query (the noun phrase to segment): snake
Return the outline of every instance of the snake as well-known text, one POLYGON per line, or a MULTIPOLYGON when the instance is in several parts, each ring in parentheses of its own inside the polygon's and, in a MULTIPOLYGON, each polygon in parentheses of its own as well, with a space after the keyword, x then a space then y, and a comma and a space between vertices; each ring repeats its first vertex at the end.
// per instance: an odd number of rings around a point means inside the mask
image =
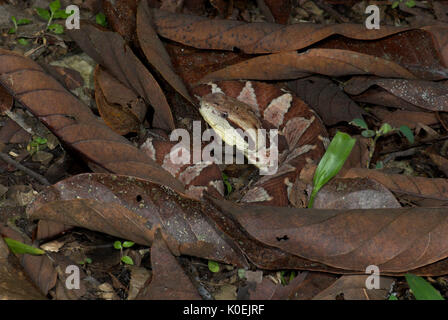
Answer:
MULTIPOLYGON (((256 181, 245 187, 238 202, 277 206, 291 206, 295 203, 292 198, 292 190, 302 171, 307 164, 317 163, 323 155, 329 142, 326 129, 318 115, 302 100, 296 95, 280 85, 258 81, 238 80, 205 83, 195 87, 191 90, 198 100, 199 112, 204 120, 224 142, 232 146, 245 155, 248 160, 262 170, 263 162, 250 161, 254 155, 247 151, 248 140, 242 139, 240 132, 250 132, 263 129, 267 132, 274 130, 278 133, 276 145, 278 160, 277 170, 270 174, 259 175, 256 181)), ((176 143, 164 138, 149 136, 139 148, 185 185, 188 194, 194 198, 202 198, 205 193, 218 198, 224 197, 224 186, 220 166, 212 161, 182 164, 173 163, 170 157, 170 151, 176 143)), ((248 139, 257 140, 250 133, 248 139)), ((260 149, 255 141, 255 150, 260 149)))

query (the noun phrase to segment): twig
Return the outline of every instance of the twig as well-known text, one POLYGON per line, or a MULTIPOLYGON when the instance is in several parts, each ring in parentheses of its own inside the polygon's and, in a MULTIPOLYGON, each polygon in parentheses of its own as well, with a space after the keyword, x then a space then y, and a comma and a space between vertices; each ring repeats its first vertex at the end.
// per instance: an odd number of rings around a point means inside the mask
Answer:
POLYGON ((39 174, 28 168, 27 168, 16 161, 10 158, 7 154, 0 152, 0 159, 1 159, 5 162, 13 166, 22 171, 39 182, 44 185, 49 186, 50 184, 46 178, 39 174))

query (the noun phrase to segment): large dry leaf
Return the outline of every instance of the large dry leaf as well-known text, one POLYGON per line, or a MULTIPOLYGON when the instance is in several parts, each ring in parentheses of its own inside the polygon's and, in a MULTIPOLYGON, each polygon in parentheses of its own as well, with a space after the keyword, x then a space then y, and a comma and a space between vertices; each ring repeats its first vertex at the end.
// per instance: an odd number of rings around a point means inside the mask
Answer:
POLYGON ((383 79, 372 77, 355 77, 348 81, 344 87, 345 92, 351 95, 359 95, 363 93, 373 86, 378 86, 395 96, 415 106, 432 111, 448 111, 448 86, 444 85, 443 83, 431 81, 418 80, 398 79, 383 79))
POLYGON ((346 50, 334 49, 311 49, 301 53, 294 51, 289 51, 256 57, 211 73, 204 77, 201 81, 204 82, 215 80, 246 79, 267 80, 279 80, 294 79, 307 76, 316 73, 333 77, 352 75, 374 75, 382 77, 414 79, 415 77, 412 73, 395 62, 369 55, 346 50))
POLYGON ((364 272, 367 266, 372 265, 378 266, 382 273, 400 273, 436 262, 448 257, 448 245, 446 229, 448 225, 448 209, 440 208, 373 209, 365 210, 317 210, 284 208, 261 206, 239 206, 225 201, 215 200, 215 204, 224 212, 233 216, 248 233, 260 242, 312 261, 316 261, 333 267, 364 272))
POLYGON ((374 41, 365 41, 353 39, 349 39, 339 36, 329 38, 316 45, 315 47, 331 49, 343 49, 370 55, 397 63, 410 71, 420 79, 437 80, 447 78, 448 74, 447 36, 448 28, 446 27, 426 27, 419 29, 411 30, 378 40, 374 41))
POLYGON ((349 122, 356 118, 362 118, 365 111, 360 107, 341 90, 339 86, 329 79, 322 77, 315 76, 293 81, 287 84, 293 91, 313 109, 318 113, 326 125, 333 125, 339 122, 344 121, 349 122))
POLYGON ((0 82, 15 98, 19 102, 29 110, 59 138, 68 147, 75 151, 89 162, 107 171, 139 177, 148 178, 181 191, 185 188, 182 184, 141 151, 133 146, 128 140, 115 133, 95 117, 89 108, 77 99, 53 78, 43 72, 42 68, 32 60, 10 51, 0 49, 0 82))
POLYGON ((444 201, 448 201, 448 180, 440 178, 431 178, 419 177, 397 174, 388 174, 378 170, 355 168, 353 168, 344 173, 344 178, 366 177, 377 181, 393 192, 400 194, 405 194, 414 196, 419 198, 423 198, 444 201))
POLYGON ((171 111, 164 94, 158 83, 147 69, 134 54, 129 46, 128 47, 122 37, 116 33, 109 31, 104 31, 90 24, 83 24, 79 30, 73 29, 68 31, 69 34, 87 54, 104 67, 116 78, 130 89, 132 89, 149 104, 154 108, 154 115, 153 126, 170 131, 175 128, 173 117, 171 111))
POLYGON ((201 297, 189 278, 185 273, 181 266, 169 249, 162 237, 162 233, 159 228, 155 234, 154 242, 151 248, 151 256, 152 278, 148 286, 141 291, 137 298, 140 300, 201 300, 201 297))
POLYGON ((228 237, 217 232, 213 222, 207 219, 206 212, 214 209, 200 202, 189 199, 183 195, 176 194, 170 189, 145 180, 124 176, 117 176, 109 174, 81 174, 59 182, 41 192, 32 205, 28 207, 27 211, 31 218, 36 218, 54 221, 67 225, 76 226, 98 231, 145 245, 151 245, 157 228, 162 227, 165 234, 170 242, 170 248, 178 254, 185 254, 243 266, 247 263, 241 252, 228 237))
POLYGON ((167 11, 153 9, 153 15, 157 33, 164 37, 186 45, 202 49, 229 50, 239 49, 246 53, 258 54, 297 50, 304 48, 333 35, 340 34, 348 38, 367 40, 379 39, 408 29, 409 28, 384 26, 379 30, 366 30, 365 26, 353 24, 319 25, 306 23, 289 25, 285 26, 280 24, 266 23, 249 23, 233 20, 210 19, 199 16, 179 14, 174 14, 167 11))
POLYGON ((193 101, 180 77, 175 73, 169 56, 158 36, 153 28, 152 13, 150 10, 146 1, 141 1, 138 8, 137 15, 137 34, 140 45, 149 63, 163 76, 165 80, 185 98, 191 102, 193 101))

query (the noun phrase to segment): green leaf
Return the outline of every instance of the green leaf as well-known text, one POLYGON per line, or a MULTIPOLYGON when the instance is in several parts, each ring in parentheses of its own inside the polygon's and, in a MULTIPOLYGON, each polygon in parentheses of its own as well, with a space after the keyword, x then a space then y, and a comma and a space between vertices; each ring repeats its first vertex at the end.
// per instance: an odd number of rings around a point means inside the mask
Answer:
POLYGON ((60 1, 58 0, 54 0, 56 1, 51 2, 49 6, 50 9, 53 14, 57 12, 61 7, 60 1))
POLYGON ((16 25, 17 27, 17 21, 15 17, 16 16, 11 16, 11 19, 15 27, 16 25))
POLYGON ((123 244, 119 241, 115 241, 113 245, 115 249, 119 250, 123 248, 122 245, 123 244))
POLYGON ((210 271, 214 273, 219 272, 220 268, 218 263, 214 261, 210 260, 208 260, 208 267, 210 271))
POLYGON ((392 5, 393 10, 394 9, 398 7, 399 3, 399 1, 395 1, 392 5))
POLYGON ((23 38, 19 38, 18 40, 17 38, 17 42, 22 45, 25 46, 29 44, 29 41, 23 38))
POLYGON ((90 258, 85 258, 84 262, 85 260, 85 263, 90 264, 92 263, 92 259, 90 258))
POLYGON ((350 122, 350 124, 358 127, 362 129, 368 129, 367 123, 362 119, 358 118, 354 119, 350 122))
POLYGON ((332 178, 339 172, 351 152, 352 149, 355 144, 356 140, 345 133, 337 132, 330 144, 326 152, 320 161, 313 178, 313 189, 308 206, 308 208, 312 208, 315 196, 320 189, 332 178))
POLYGON ((48 140, 45 138, 43 138, 38 136, 36 137, 32 140, 38 144, 42 145, 46 144, 48 140))
POLYGON ((397 295, 391 294, 388 299, 389 300, 397 300, 399 299, 395 296, 397 295))
POLYGON ((10 28, 8 32, 8 34, 12 34, 16 33, 17 29, 15 28, 10 28))
POLYGON ((18 254, 26 254, 37 255, 41 255, 45 253, 45 251, 41 250, 41 249, 30 246, 18 241, 8 238, 5 237, 4 240, 5 242, 13 253, 18 254))
POLYGON ((384 163, 382 161, 378 161, 376 164, 375 168, 377 169, 381 169, 384 168, 384 163))
POLYGON ((63 10, 56 10, 58 11, 54 12, 53 18, 56 19, 64 19, 68 18, 72 13, 73 15, 73 11, 69 14, 67 13, 63 10))
POLYGON ((95 17, 96 23, 102 26, 106 27, 107 25, 106 16, 102 13, 98 13, 95 17))
POLYGON ((414 135, 412 131, 408 126, 404 125, 400 127, 399 130, 407 139, 411 144, 413 144, 415 140, 414 137, 414 135))
POLYGON ((232 186, 228 180, 228 176, 224 173, 222 173, 223 182, 226 187, 227 193, 228 194, 230 194, 232 191, 232 186))
POLYGON ((64 29, 62 25, 58 24, 53 24, 48 26, 48 29, 56 34, 62 34, 64 31, 64 29))
POLYGON ((132 247, 135 243, 131 241, 124 241, 122 245, 124 248, 128 248, 132 247))
POLYGON ((123 256, 121 259, 122 262, 129 265, 134 265, 134 263, 131 257, 127 256, 123 256))
POLYGON ((405 277, 407 282, 414 295, 417 300, 445 300, 437 290, 429 283, 421 277, 409 273, 405 275, 405 277))
POLYGON ((390 124, 386 123, 384 123, 380 128, 378 132, 380 135, 384 135, 389 133, 393 131, 394 129, 390 124))
POLYGON ((21 19, 17 21, 17 25, 26 25, 31 23, 31 20, 27 19, 21 19))
POLYGON ((41 8, 35 8, 36 11, 39 16, 40 17, 45 20, 47 21, 49 20, 51 16, 49 11, 45 9, 41 8))
POLYGON ((370 138, 375 136, 375 132, 372 130, 365 130, 361 132, 361 135, 367 138, 370 138))
POLYGON ((246 277, 246 270, 242 268, 239 268, 241 269, 237 269, 239 270, 237 271, 239 279, 245 279, 246 277))
POLYGON ((414 7, 416 4, 417 3, 413 0, 410 0, 406 2, 406 6, 410 8, 414 7))

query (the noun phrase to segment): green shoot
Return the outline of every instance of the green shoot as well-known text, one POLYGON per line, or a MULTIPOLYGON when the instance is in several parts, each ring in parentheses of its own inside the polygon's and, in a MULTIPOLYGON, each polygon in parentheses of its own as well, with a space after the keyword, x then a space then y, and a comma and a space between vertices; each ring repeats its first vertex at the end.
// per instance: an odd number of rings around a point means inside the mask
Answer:
POLYGON ((102 13, 98 13, 95 17, 96 23, 104 27, 108 26, 107 25, 106 16, 102 13))
POLYGON ((134 265, 132 258, 126 255, 123 255, 123 249, 132 247, 135 243, 131 241, 126 241, 122 242, 118 241, 115 241, 113 245, 114 248, 118 250, 120 250, 121 259, 121 263, 122 262, 129 265, 134 265))
POLYGON ((313 182, 313 188, 308 206, 308 208, 312 208, 314 201, 314 199, 320 189, 339 172, 351 152, 356 140, 345 133, 337 132, 330 144, 326 152, 319 163, 314 175, 313 182))
POLYGON ((367 123, 362 119, 357 118, 349 123, 357 127, 362 130, 361 133, 362 136, 370 140, 369 145, 370 143, 369 150, 369 157, 367 163, 367 168, 370 168, 370 163, 375 151, 377 140, 381 137, 387 135, 387 134, 396 132, 400 134, 403 134, 406 138, 411 144, 415 141, 413 132, 408 126, 404 125, 399 128, 394 128, 389 123, 385 123, 377 130, 373 130, 369 129, 367 123))
POLYGON ((41 249, 30 246, 18 241, 5 237, 4 240, 5 242, 8 246, 11 251, 12 252, 16 254, 26 254, 37 255, 41 255, 45 253, 45 251, 41 250, 41 249))
POLYGON ((437 290, 428 282, 421 277, 409 273, 405 275, 405 277, 407 282, 414 295, 417 300, 445 300, 437 290))

